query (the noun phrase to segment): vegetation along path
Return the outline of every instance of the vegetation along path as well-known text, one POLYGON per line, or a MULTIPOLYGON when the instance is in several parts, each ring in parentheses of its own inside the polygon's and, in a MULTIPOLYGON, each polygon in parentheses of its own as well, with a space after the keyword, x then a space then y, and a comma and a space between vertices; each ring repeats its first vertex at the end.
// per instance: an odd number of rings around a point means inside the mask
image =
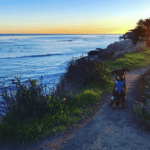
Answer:
MULTIPOLYGON (((150 149, 150 133, 148 128, 144 126, 143 125, 142 123, 138 122, 134 113, 133 106, 136 103, 132 100, 137 100, 137 96, 135 89, 135 84, 140 76, 141 73, 143 73, 149 69, 150 69, 150 67, 145 67, 147 68, 134 69, 129 72, 126 73, 126 81, 127 87, 126 100, 126 104, 125 108, 119 109, 119 107, 115 109, 113 109, 107 104, 110 102, 110 98, 112 93, 105 93, 106 96, 104 97, 103 101, 105 101, 105 105, 101 108, 99 113, 89 122, 77 133, 75 135, 70 141, 61 148, 61 150, 88 150, 92 149, 97 150, 99 149, 104 150, 114 150, 112 149, 119 150, 127 150, 132 149, 141 150, 145 149, 146 150, 150 149)), ((115 78, 113 78, 113 81, 115 81, 115 78)))

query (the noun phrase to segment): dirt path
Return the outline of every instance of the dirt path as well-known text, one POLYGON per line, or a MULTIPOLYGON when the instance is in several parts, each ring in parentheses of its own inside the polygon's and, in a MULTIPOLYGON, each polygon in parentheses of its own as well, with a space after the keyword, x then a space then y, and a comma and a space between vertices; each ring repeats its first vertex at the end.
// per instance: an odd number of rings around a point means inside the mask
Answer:
MULTIPOLYGON (((145 149, 146 150, 150 149, 150 130, 146 128, 143 124, 138 122, 134 114, 133 108, 133 104, 135 104, 136 103, 129 98, 131 98, 135 100, 137 99, 136 94, 134 90, 134 85, 135 83, 138 79, 141 73, 143 73, 149 68, 150 70, 150 66, 146 68, 136 69, 126 73, 126 77, 127 89, 126 97, 127 104, 126 102, 126 107, 122 109, 117 108, 113 110, 107 103, 100 109, 100 113, 99 113, 77 133, 75 135, 70 141, 61 148, 61 150, 88 150, 92 149, 96 150, 100 149, 101 150, 114 150, 112 149, 119 150, 132 150, 136 149, 137 150, 141 150, 145 149)), ((110 98, 109 94, 104 98, 107 102, 110 98)), ((113 80, 115 80, 114 77, 113 80)))
MULTIPOLYGON (((134 85, 140 76, 140 74, 145 73, 150 67, 135 69, 130 70, 130 72, 126 72, 126 81, 127 87, 125 108, 120 109, 117 107, 116 109, 112 109, 112 107, 108 105, 112 93, 109 92, 102 95, 103 99, 103 102, 97 111, 95 111, 96 115, 91 116, 88 120, 85 119, 78 127, 70 130, 63 135, 58 135, 50 139, 41 140, 39 144, 33 143, 29 146, 20 147, 18 150, 33 150, 31 149, 38 150, 59 150, 57 149, 64 150, 120 150, 150 150, 150 130, 146 127, 140 122, 138 122, 134 114, 133 105, 136 104, 132 99, 136 100, 137 98, 136 93, 134 89, 134 85)), ((0 149, 4 149, 1 146, 0 149)), ((113 80, 115 81, 114 75, 113 80)))

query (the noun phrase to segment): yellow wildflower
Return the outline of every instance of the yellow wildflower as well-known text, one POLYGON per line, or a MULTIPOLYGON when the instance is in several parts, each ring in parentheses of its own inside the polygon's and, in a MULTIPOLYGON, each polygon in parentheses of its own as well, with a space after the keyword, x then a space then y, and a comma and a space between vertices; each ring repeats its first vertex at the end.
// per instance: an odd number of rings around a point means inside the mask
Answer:
POLYGON ((66 99, 67 98, 62 99, 65 101, 66 99))

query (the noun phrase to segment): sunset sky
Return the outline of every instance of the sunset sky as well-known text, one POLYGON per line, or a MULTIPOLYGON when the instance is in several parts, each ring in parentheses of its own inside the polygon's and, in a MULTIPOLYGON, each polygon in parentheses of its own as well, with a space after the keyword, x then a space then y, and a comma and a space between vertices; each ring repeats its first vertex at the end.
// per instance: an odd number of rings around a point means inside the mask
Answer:
POLYGON ((0 3, 0 34, 123 34, 129 30, 134 28, 139 19, 145 19, 150 17, 150 1, 146 0, 142 1, 143 0, 31 0, 3 0, 0 3))

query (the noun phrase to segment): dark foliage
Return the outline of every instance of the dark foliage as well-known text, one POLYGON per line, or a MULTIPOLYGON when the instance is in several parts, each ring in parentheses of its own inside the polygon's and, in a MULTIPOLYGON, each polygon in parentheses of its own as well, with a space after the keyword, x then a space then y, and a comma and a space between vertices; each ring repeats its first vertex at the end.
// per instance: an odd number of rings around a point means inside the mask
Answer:
POLYGON ((142 19, 141 19, 137 22, 137 26, 133 29, 128 31, 131 31, 126 33, 121 37, 119 37, 120 39, 124 38, 124 40, 127 39, 131 39, 132 43, 135 45, 138 43, 136 42, 147 41, 150 36, 148 31, 150 30, 150 18, 148 18, 144 20, 142 19))
MULTIPOLYGON (((17 91, 16 93, 12 93, 10 94, 6 91, 2 94, 4 100, 7 101, 7 106, 8 104, 7 111, 8 112, 10 111, 14 113, 15 118, 7 118, 7 121, 13 121, 17 120, 22 121, 29 117, 30 118, 36 118, 36 116, 40 117, 50 111, 48 107, 47 106, 47 96, 44 92, 44 89, 42 85, 42 78, 41 80, 41 84, 39 85, 36 84, 37 81, 35 80, 30 80, 32 79, 27 80, 25 85, 21 84, 20 79, 18 78, 16 78, 16 85, 17 91), (27 83, 28 85, 28 86, 26 85, 27 83)), ((46 90, 46 85, 45 88, 46 90)))
POLYGON ((103 78, 103 75, 108 75, 109 73, 103 68, 106 68, 106 64, 104 67, 102 63, 100 63, 92 61, 88 61, 82 58, 77 61, 73 60, 72 60, 68 66, 67 72, 66 75, 67 80, 73 81, 77 83, 83 84, 85 86, 91 83, 103 83, 105 82, 103 78), (76 63, 75 64, 75 65, 72 64, 76 63))

